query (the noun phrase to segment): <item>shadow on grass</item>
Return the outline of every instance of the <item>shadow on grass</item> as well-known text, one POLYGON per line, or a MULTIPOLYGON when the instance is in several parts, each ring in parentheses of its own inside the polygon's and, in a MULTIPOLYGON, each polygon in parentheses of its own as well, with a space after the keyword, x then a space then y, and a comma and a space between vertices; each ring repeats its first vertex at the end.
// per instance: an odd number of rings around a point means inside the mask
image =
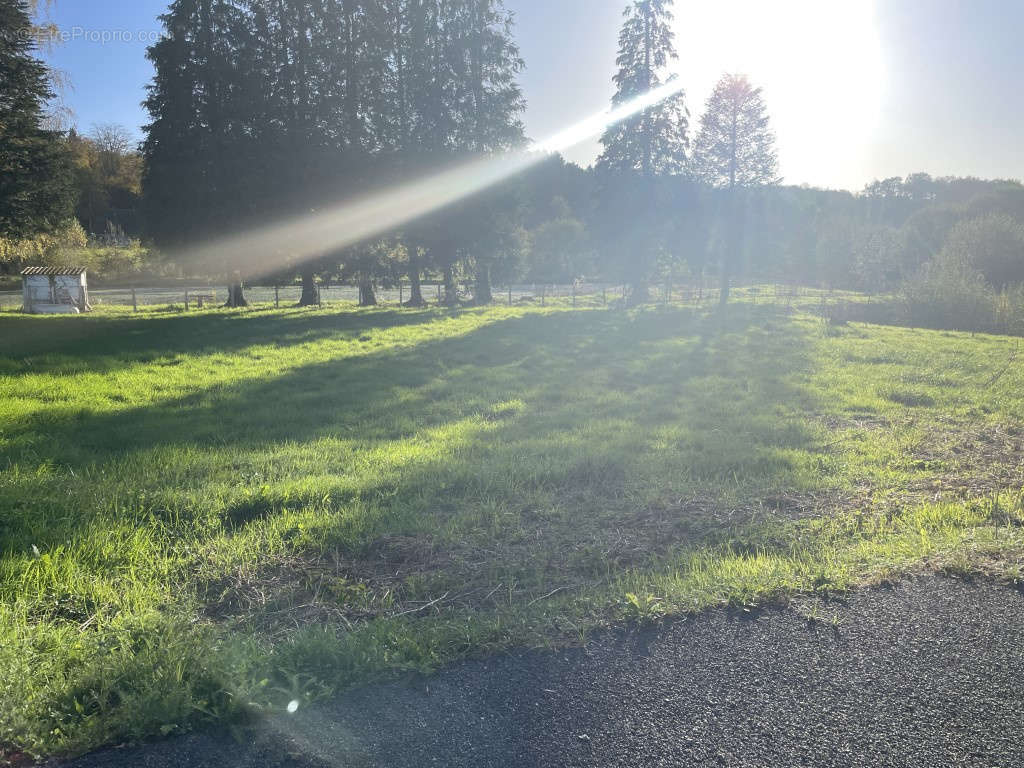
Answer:
POLYGON ((412 310, 382 309, 347 312, 320 311, 297 308, 280 312, 253 310, 135 315, 102 315, 41 317, 20 315, 0 315, 0 360, 6 363, 0 374, 13 376, 65 371, 69 362, 87 361, 91 372, 110 372, 163 357, 210 352, 229 354, 253 345, 272 343, 283 347, 332 338, 352 338, 376 329, 409 326, 431 321, 440 316, 457 315, 458 311, 435 309, 412 310))
MULTIPOLYGON (((590 312, 526 315, 502 319, 465 335, 299 367, 273 379, 248 381, 145 407, 106 412, 77 412, 57 421, 39 414, 5 426, 3 458, 30 470, 39 461, 70 470, 70 476, 41 489, 31 498, 14 483, 0 493, 21 509, 6 526, 7 550, 26 547, 28 519, 44 517, 59 507, 63 520, 85 523, 96 514, 87 508, 110 487, 169 499, 200 488, 198 501, 224 520, 241 525, 280 511, 284 497, 270 487, 316 476, 318 481, 290 497, 295 504, 327 496, 336 504, 360 498, 387 510, 368 530, 350 532, 346 543, 384 533, 424 533, 437 524, 437 514, 472 514, 475 528, 498 530, 500 513, 514 507, 517 527, 554 528, 586 508, 593 519, 673 535, 681 521, 660 519, 656 508, 672 506, 689 494, 727 488, 805 485, 817 438, 800 417, 815 405, 803 382, 811 363, 805 332, 772 307, 735 307, 724 320, 675 309, 632 313, 590 312), (241 490, 204 502, 201 488, 228 482, 241 490), (621 518, 626 507, 641 517, 621 518)), ((407 323, 432 313, 386 312, 355 316, 315 316, 293 321, 308 333, 355 332, 366 324, 407 323)), ((272 317, 213 318, 214 326, 235 321, 242 337, 227 345, 243 346, 258 337, 272 317)), ((601 567, 600 541, 592 551, 576 549, 553 555, 587 567, 601 567)), ((44 533, 33 523, 33 536, 75 534, 59 525, 44 533)))
MULTIPOLYGON (((0 588, 22 607, 7 636, 23 644, 0 660, 8 679, 27 680, 36 697, 24 705, 17 690, 5 702, 17 741, 90 747, 159 733, 165 723, 194 724, 202 712, 238 713, 236 701, 262 700, 262 679, 293 686, 301 677, 344 685, 402 667, 424 669, 472 649, 527 639, 513 624, 500 629, 501 611, 547 610, 545 601, 655 569, 733 526, 736 499, 756 498, 757 489, 827 483, 820 437, 805 417, 819 405, 807 382, 815 360, 807 328, 770 307, 736 306, 721 320, 681 309, 495 314, 486 325, 452 324, 451 335, 394 334, 395 347, 309 363, 271 378, 210 384, 194 395, 116 410, 54 408, 0 423, 0 588), (276 644, 272 655, 249 644, 249 630, 276 644), (433 623, 424 607, 435 605, 455 620, 433 623), (345 624, 344 633, 312 632, 345 624)), ((202 342, 203 324, 161 327, 194 332, 200 340, 152 336, 132 349, 155 358, 199 344, 216 352, 238 349, 283 326, 278 318, 241 315, 205 318, 215 330, 202 342)), ((388 313, 304 316, 298 332, 328 338, 350 323, 387 322, 388 313)), ((46 386, 75 387, 70 374, 46 386)), ((413 322, 415 314, 394 313, 395 323, 413 322)), ((114 339, 97 342, 103 350, 119 348, 114 339)))

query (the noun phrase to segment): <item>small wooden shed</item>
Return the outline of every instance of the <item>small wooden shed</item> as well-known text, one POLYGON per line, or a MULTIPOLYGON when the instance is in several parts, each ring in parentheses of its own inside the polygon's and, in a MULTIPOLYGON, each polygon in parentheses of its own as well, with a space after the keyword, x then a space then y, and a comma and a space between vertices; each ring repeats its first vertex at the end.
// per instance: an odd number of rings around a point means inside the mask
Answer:
POLYGON ((21 273, 23 280, 23 310, 28 313, 45 314, 77 314, 92 309, 89 304, 86 271, 84 267, 40 267, 26 267, 21 273))

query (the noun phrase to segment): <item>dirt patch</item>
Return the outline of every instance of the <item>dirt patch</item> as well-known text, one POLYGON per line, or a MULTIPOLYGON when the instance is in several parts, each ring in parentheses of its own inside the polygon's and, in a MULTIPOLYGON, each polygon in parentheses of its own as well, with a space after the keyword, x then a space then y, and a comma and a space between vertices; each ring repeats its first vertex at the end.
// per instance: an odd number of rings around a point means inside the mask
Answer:
MULTIPOLYGON (((939 500, 945 497, 964 498, 987 495, 1016 486, 1024 486, 1024 429, 1019 425, 1006 423, 978 425, 949 418, 942 423, 925 425, 915 441, 901 457, 901 467, 924 475, 902 485, 899 489, 879 488, 873 490, 892 491, 891 499, 904 505, 929 500, 939 500)), ((896 420, 867 414, 856 417, 829 415, 817 420, 830 431, 837 432, 852 430, 893 435, 899 430, 913 431, 918 423, 912 417, 896 420)), ((808 506, 798 497, 795 503, 798 516, 820 512, 823 506, 813 493, 808 506)), ((852 494, 854 501, 867 502, 871 497, 870 488, 852 494)), ((840 452, 845 440, 839 439, 825 446, 840 452)), ((848 508, 850 504, 841 502, 833 506, 838 509, 848 508)))
POLYGON ((974 427, 964 426, 930 429, 911 451, 912 460, 921 464, 922 469, 935 468, 930 476, 910 484, 908 492, 914 494, 925 492, 940 498, 947 495, 963 498, 986 495, 1011 487, 1024 485, 1024 431, 1018 425, 997 424, 974 427))
POLYGON ((316 623, 349 624, 354 620, 372 617, 333 594, 329 571, 319 562, 297 558, 279 558, 258 568, 241 567, 227 575, 202 582, 198 596, 206 617, 217 622, 254 629, 272 638, 279 637, 301 627, 316 623))
POLYGON ((897 422, 877 414, 866 413, 864 414, 848 415, 828 414, 815 419, 830 432, 852 430, 884 430, 891 431, 897 426, 897 422))
POLYGON ((410 577, 425 585, 442 573, 445 581, 461 573, 466 579, 470 575, 446 552, 440 549, 428 538, 395 535, 378 538, 356 557, 334 549, 317 558, 278 557, 256 568, 240 567, 230 574, 205 581, 198 593, 206 616, 214 621, 245 626, 274 638, 310 624, 328 624, 350 627, 360 621, 413 612, 419 604, 407 599, 405 586, 410 577))

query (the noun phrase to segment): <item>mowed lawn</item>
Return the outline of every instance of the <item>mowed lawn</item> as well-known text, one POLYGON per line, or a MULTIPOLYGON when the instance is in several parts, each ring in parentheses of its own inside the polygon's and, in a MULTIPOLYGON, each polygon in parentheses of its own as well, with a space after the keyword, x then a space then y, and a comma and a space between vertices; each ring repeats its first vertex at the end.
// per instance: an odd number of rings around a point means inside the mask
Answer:
POLYGON ((0 753, 69 754, 108 743, 171 734, 211 720, 234 723, 395 671, 427 671, 462 655, 583 640, 597 627, 728 605, 742 609, 810 591, 836 591, 926 568, 1012 580, 1024 577, 1024 369, 1016 339, 854 324, 833 328, 807 312, 765 303, 736 303, 723 315, 689 306, 635 310, 538 307, 443 310, 218 310, 188 313, 98 313, 82 318, 0 315, 0 753))

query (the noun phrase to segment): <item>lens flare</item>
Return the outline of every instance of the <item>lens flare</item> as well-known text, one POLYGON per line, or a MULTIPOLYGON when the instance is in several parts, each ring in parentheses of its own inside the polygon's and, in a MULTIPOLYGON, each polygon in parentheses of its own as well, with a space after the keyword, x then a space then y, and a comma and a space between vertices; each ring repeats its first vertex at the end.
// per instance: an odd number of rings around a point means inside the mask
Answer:
POLYGON ((342 202, 323 210, 219 239, 181 253, 170 256, 181 265, 217 265, 251 279, 270 274, 285 266, 320 257, 324 254, 378 237, 485 190, 525 170, 554 153, 561 152, 621 121, 681 91, 683 86, 676 80, 617 107, 591 116, 524 150, 471 161, 356 200, 342 202))
POLYGON ((607 128, 659 103, 681 92, 683 88, 681 81, 677 79, 671 81, 613 109, 597 113, 565 129, 535 145, 534 150, 549 154, 563 152, 589 138, 600 134, 607 128))

